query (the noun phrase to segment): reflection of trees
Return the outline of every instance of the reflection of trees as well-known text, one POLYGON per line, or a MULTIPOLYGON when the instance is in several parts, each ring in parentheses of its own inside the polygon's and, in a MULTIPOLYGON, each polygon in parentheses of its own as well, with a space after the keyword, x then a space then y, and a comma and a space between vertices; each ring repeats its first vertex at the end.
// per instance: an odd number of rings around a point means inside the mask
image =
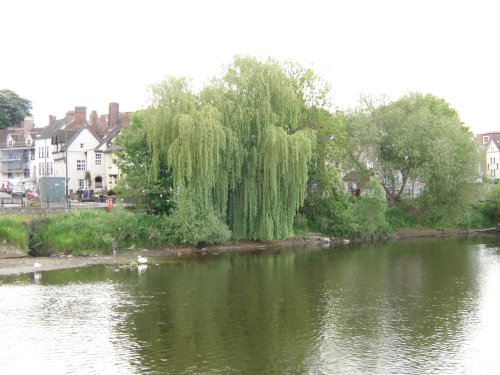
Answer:
POLYGON ((353 369, 371 372, 375 369, 400 372, 404 369, 429 366, 442 352, 439 348, 450 347, 463 330, 466 306, 470 307, 477 288, 472 262, 463 239, 455 239, 354 246, 321 251, 285 251, 280 253, 235 255, 181 263, 147 271, 139 285, 131 282, 129 314, 124 328, 138 343, 143 369, 175 373, 186 371, 202 373, 241 371, 247 373, 288 373, 345 372, 353 369))

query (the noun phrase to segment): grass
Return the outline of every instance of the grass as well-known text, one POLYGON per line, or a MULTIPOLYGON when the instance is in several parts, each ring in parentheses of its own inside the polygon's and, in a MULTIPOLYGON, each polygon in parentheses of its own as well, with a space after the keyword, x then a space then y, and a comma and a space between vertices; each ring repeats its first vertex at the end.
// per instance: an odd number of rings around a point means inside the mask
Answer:
POLYGON ((0 217, 0 241, 5 244, 8 244, 23 250, 28 250, 29 237, 25 221, 18 217, 0 217))

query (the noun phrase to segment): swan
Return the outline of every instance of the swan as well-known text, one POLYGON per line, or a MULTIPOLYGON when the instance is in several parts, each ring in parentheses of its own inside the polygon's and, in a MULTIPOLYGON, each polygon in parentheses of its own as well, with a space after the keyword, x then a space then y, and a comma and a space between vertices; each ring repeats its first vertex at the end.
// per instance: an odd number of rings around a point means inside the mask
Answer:
POLYGON ((33 268, 38 269, 39 267, 40 269, 42 265, 41 264, 41 263, 35 262, 33 266, 33 268))
POLYGON ((143 257, 140 255, 138 255, 137 258, 137 263, 142 264, 146 264, 148 262, 147 259, 148 258, 143 257))

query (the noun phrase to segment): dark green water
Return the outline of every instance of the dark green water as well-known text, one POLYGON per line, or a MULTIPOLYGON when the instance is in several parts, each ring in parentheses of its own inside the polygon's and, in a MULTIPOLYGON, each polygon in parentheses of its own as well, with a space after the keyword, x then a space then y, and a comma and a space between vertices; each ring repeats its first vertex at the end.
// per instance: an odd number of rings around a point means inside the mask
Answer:
POLYGON ((500 372, 497 342, 500 335, 500 244, 497 238, 471 238, 465 239, 427 240, 371 245, 356 245, 319 250, 299 249, 230 255, 202 256, 192 259, 167 262, 140 272, 134 270, 116 272, 106 266, 43 273, 36 281, 32 274, 3 280, 0 286, 0 370, 2 374, 15 374, 36 371, 40 373, 96 373, 103 374, 156 373, 179 374, 380 374, 395 373, 484 374, 500 372))

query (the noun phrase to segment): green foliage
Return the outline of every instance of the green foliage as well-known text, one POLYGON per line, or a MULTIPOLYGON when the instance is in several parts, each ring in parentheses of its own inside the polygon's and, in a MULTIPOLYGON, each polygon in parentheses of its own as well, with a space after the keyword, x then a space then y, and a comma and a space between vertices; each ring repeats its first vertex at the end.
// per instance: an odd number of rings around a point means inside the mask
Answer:
POLYGON ((223 243, 228 241, 231 237, 231 233, 227 226, 214 210, 206 207, 202 208, 196 205, 188 191, 184 190, 177 198, 175 202, 176 207, 170 216, 162 218, 161 228, 167 241, 174 244, 204 244, 223 243))
POLYGON ((406 199, 402 200, 398 206, 389 208, 386 213, 386 219, 391 228, 394 230, 401 228, 407 228, 414 227, 420 224, 418 216, 418 212, 417 201, 413 199, 406 199))
POLYGON ((452 225, 458 223, 469 210, 470 192, 471 184, 476 180, 479 155, 471 133, 461 122, 457 113, 444 100, 431 95, 410 94, 394 102, 377 107, 368 105, 365 109, 349 114, 347 121, 347 128, 349 139, 351 165, 360 169, 366 159, 377 161, 387 198, 392 207, 398 205, 408 192, 407 184, 416 180, 425 187, 420 202, 430 224, 447 223, 452 225))
POLYGON ((338 237, 351 237, 355 234, 355 230, 352 216, 349 208, 353 203, 348 198, 346 194, 340 192, 326 197, 322 197, 316 194, 309 195, 305 202, 304 206, 301 211, 307 217, 307 224, 310 229, 326 234, 338 237))
POLYGON ((26 116, 31 116, 32 103, 28 100, 20 97, 14 92, 5 88, 0 91, 0 130, 9 127, 19 127, 21 122, 23 121, 26 116))
POLYGON ((308 177, 308 164, 311 160, 314 146, 314 133, 302 126, 300 121, 308 102, 316 103, 318 99, 312 91, 311 72, 307 72, 304 79, 297 81, 283 66, 271 61, 263 63, 251 58, 237 57, 221 79, 215 80, 198 95, 191 93, 187 80, 170 78, 152 87, 151 105, 144 113, 144 128, 149 159, 145 159, 144 168, 152 180, 157 180, 163 165, 171 167, 173 192, 188 190, 195 205, 208 212, 212 209, 228 223, 236 238, 264 239, 281 238, 292 235, 294 218, 306 195, 306 184, 308 177))
POLYGON ((33 228, 30 246, 32 255, 43 256, 62 252, 76 254, 99 252, 109 253, 114 250, 120 250, 137 243, 144 245, 151 244, 152 239, 150 233, 154 223, 151 219, 143 215, 136 215, 117 207, 110 212, 102 210, 76 210, 58 216, 48 217, 33 228))
POLYGON ((496 185, 492 185, 492 187, 488 194, 484 203, 484 213, 490 222, 496 224, 500 223, 500 186, 496 185))
POLYGON ((0 217, 0 242, 12 245, 20 249, 27 250, 28 246, 28 232, 26 226, 21 222, 8 217, 0 217))
POLYGON ((371 237, 382 234, 387 234, 390 228, 385 216, 387 209, 387 203, 384 190, 378 179, 372 178, 368 183, 366 189, 366 194, 356 199, 354 204, 351 207, 353 221, 356 234, 365 237, 371 237))
POLYGON ((158 170, 155 175, 151 175, 148 169, 152 162, 152 155, 150 150, 147 145, 147 139, 146 130, 144 126, 144 119, 145 115, 142 111, 132 115, 132 125, 128 129, 123 131, 119 143, 124 149, 117 161, 124 177, 119 182, 116 192, 120 197, 129 199, 135 202, 138 211, 154 215, 169 214, 172 209, 173 189, 171 168, 168 167, 166 160, 161 160, 158 166, 158 170))

